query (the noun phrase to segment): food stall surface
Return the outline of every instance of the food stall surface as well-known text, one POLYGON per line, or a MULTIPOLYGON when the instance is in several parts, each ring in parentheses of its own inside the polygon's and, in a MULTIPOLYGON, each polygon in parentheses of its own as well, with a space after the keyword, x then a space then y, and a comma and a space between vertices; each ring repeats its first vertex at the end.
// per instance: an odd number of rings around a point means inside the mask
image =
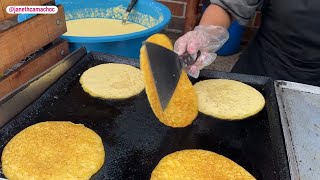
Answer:
MULTIPOLYGON (((89 68, 99 64, 113 62, 133 65, 139 67, 138 61, 117 56, 91 52, 83 58, 35 101, 0 129, 0 153, 12 137, 25 128, 33 124, 44 121, 69 121, 83 124, 97 133, 103 140, 106 156, 104 165, 92 179, 149 179, 152 171, 164 155, 185 149, 203 149, 212 151, 228 157, 243 167, 258 179, 290 179, 289 169, 281 126, 273 83, 271 79, 262 77, 215 72, 208 70, 204 70, 197 81, 202 80, 214 78, 221 78, 237 80, 249 84, 261 92, 266 100, 266 106, 260 113, 244 121, 223 121, 201 114, 197 118, 192 125, 185 128, 174 129, 161 124, 151 110, 145 91, 138 95, 127 100, 113 101, 98 99, 91 97, 82 90, 79 80, 82 73, 89 68)), ((0 178, 4 176, 0 167, 0 178)), ((194 84, 197 80, 192 79, 194 84)))
POLYGON ((291 175, 293 179, 310 180, 318 180, 320 177, 320 108, 320 87, 316 87, 297 83, 282 81, 276 81, 275 83, 277 95, 280 111, 288 155, 291 175))

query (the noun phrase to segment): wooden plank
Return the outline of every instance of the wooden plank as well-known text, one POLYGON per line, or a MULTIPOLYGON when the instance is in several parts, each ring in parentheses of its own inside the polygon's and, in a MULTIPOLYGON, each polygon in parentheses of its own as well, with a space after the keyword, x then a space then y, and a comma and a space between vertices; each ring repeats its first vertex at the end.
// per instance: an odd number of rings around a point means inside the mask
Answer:
POLYGON ((62 34, 66 32, 67 32, 67 26, 66 26, 64 10, 63 10, 62 6, 59 6, 57 15, 55 19, 53 18, 48 18, 46 22, 47 22, 47 26, 51 28, 47 28, 49 37, 50 40, 52 41, 56 39, 56 37, 58 37, 62 34), (56 25, 59 24, 61 25, 56 25))
POLYGON ((201 0, 189 0, 187 1, 186 18, 185 22, 184 33, 185 33, 189 31, 193 30, 196 25, 198 21, 198 9, 200 1, 201 0))
POLYGON ((45 4, 50 2, 51 1, 53 0, 40 0, 40 4, 45 4))
POLYGON ((55 45, 46 51, 45 53, 31 61, 19 68, 14 72, 12 73, 0 80, 0 99, 9 94, 30 80, 46 70, 61 60, 70 53, 67 41, 61 41, 61 42, 55 45), (60 52, 65 52, 63 53, 60 52))
POLYGON ((59 5, 57 14, 49 15, 38 15, 5 31, 0 32, 0 47, 1 51, 0 62, 0 73, 11 67, 18 62, 35 52, 39 49, 48 44, 61 35, 67 31, 66 26, 63 9, 63 7, 59 5), (56 24, 58 20, 60 23, 56 24))
POLYGON ((26 0, 3 0, 5 1, 1 1, 3 14, 4 14, 4 19, 0 19, 1 20, 7 19, 17 16, 16 14, 8 14, 6 11, 7 6, 11 6, 24 5, 40 5, 40 0, 28 0, 30 1, 26 0))
POLYGON ((0 21, 4 20, 4 17, 5 19, 4 13, 1 2, 0 3, 0 21))
POLYGON ((8 14, 6 11, 7 6, 16 6, 39 5, 45 4, 51 1, 52 0, 0 0, 0 8, 1 6, 0 13, 0 21, 11 18, 17 16, 16 14, 8 14), (3 14, 2 18, 1 19, 1 14, 3 14))
POLYGON ((11 92, 13 88, 11 86, 12 76, 11 76, 7 78, 6 78, 1 81, 0 82, 0 99, 10 92, 11 92))

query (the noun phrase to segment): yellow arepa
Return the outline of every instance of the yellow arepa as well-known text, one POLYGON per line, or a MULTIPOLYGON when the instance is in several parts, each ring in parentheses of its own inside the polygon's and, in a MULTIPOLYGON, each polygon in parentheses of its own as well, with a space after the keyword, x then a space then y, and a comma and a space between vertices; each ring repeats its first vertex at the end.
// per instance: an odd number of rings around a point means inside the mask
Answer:
POLYGON ((105 155, 103 144, 101 138, 93 131, 80 124, 74 124, 70 122, 41 122, 25 129, 12 138, 5 147, 2 154, 2 167, 4 175, 11 180, 41 180, 45 179, 47 180, 88 179, 98 171, 104 163, 105 155))
POLYGON ((91 95, 91 96, 100 98, 105 99, 125 99, 137 95, 144 90, 144 84, 141 70, 130 65, 113 63, 106 64, 102 64, 91 68, 84 72, 80 78, 80 82, 84 91, 91 95))
MULTIPOLYGON (((152 72, 151 73, 146 50, 144 45, 140 52, 140 64, 143 75, 144 81, 149 102, 153 111, 159 120, 166 125, 172 127, 185 127, 191 124, 198 115, 198 106, 197 97, 194 89, 186 73, 182 71, 178 84, 172 97, 165 110, 163 112, 154 82, 152 72)), ((147 42, 155 43, 171 50, 173 49, 172 43, 168 37, 162 34, 156 34, 147 39, 147 42)))
POLYGON ((209 151, 203 150, 183 150, 172 153, 166 156, 161 160, 153 171, 151 176, 151 180, 210 180, 254 180, 255 178, 248 172, 243 168, 236 163, 229 159, 223 156, 209 151))
POLYGON ((220 79, 213 79, 201 81, 195 84, 194 87, 198 96, 199 104, 199 111, 203 113, 220 119, 233 120, 239 120, 247 118, 256 114, 262 110, 265 104, 265 100, 262 94, 258 91, 252 87, 244 83, 232 80, 220 79))

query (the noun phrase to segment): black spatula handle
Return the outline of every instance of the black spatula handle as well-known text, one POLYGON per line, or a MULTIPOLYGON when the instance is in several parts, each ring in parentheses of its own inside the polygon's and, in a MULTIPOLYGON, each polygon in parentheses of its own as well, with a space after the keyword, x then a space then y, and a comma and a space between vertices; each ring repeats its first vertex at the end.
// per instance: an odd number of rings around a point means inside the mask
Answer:
MULTIPOLYGON (((192 65, 197 61, 187 52, 183 54, 184 55, 179 56, 180 60, 186 65, 188 66, 192 65)), ((200 53, 202 52, 198 51, 196 59, 197 58, 202 54, 200 53)))
POLYGON ((126 10, 126 12, 131 12, 131 11, 136 3, 137 3, 138 0, 131 0, 130 4, 129 5, 126 10))

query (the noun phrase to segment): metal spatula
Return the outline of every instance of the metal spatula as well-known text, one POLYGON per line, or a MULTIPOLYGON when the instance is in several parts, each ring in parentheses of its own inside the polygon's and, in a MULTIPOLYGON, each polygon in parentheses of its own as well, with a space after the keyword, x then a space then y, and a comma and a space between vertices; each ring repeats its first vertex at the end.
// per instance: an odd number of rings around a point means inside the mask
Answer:
POLYGON ((138 0, 131 0, 131 1, 126 10, 124 15, 123 16, 122 20, 122 24, 126 23, 128 21, 128 17, 135 4, 136 4, 138 0))
POLYGON ((165 110, 175 90, 177 85, 180 78, 181 73, 186 65, 191 65, 195 63, 195 61, 191 55, 187 53, 181 56, 172 51, 168 49, 153 43, 145 42, 145 45, 150 66, 155 84, 159 97, 161 106, 163 110, 165 110))

